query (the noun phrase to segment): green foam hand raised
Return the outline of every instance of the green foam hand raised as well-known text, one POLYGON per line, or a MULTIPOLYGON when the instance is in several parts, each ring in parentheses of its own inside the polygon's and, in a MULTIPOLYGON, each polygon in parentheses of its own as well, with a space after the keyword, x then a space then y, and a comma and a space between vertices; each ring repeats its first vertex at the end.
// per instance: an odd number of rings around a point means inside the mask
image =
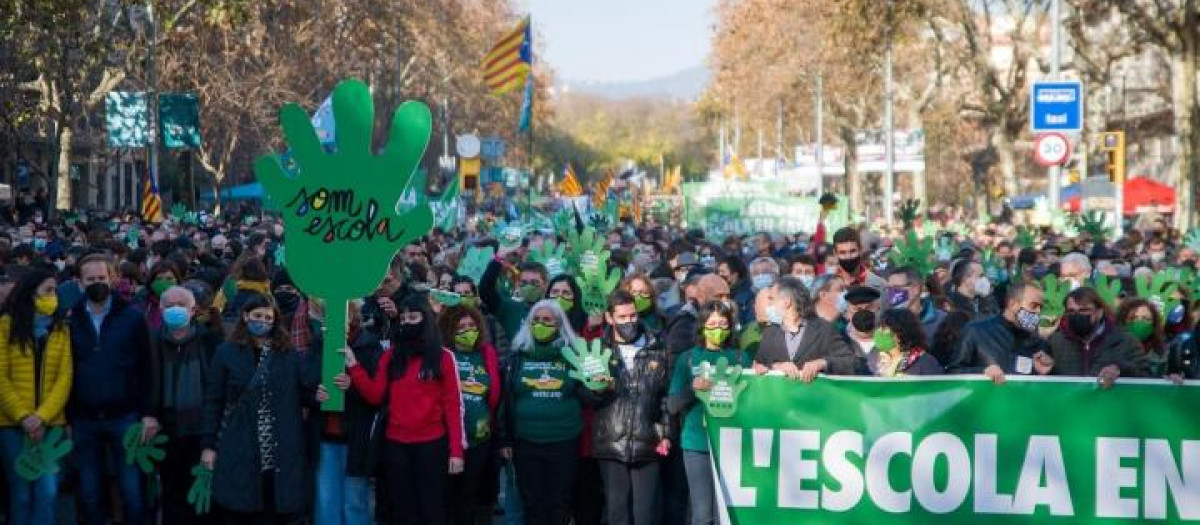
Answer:
POLYGON ((1015 244, 1018 249, 1033 248, 1036 242, 1036 234, 1034 228, 1027 226, 1017 226, 1016 231, 1015 244))
POLYGON ((696 396, 706 407, 708 415, 719 418, 731 417, 736 414, 739 396, 748 387, 748 383, 741 377, 742 369, 740 365, 730 366, 726 357, 720 357, 715 367, 707 362, 701 363, 701 377, 711 382, 711 386, 708 390, 696 392, 696 396))
POLYGON ((597 272, 586 272, 581 275, 578 280, 582 295, 582 305, 586 313, 590 316, 601 315, 606 311, 608 304, 608 297, 619 284, 622 277, 620 269, 614 268, 609 271, 606 278, 602 270, 597 272))
POLYGON ((501 246, 505 248, 514 249, 520 246, 523 238, 526 232, 524 226, 518 223, 508 223, 502 222, 497 224, 494 233, 501 246))
POLYGON ((459 264, 458 269, 459 274, 469 278, 477 285, 478 285, 488 265, 495 255, 495 249, 492 247, 473 247, 468 249, 465 255, 459 264))
POLYGON ((1043 306, 1041 314, 1041 325, 1044 327, 1054 325, 1065 311, 1065 299, 1070 290, 1070 285, 1066 280, 1062 279, 1055 275, 1051 274, 1043 277, 1043 285, 1044 295, 1043 306))
POLYGON ((920 207, 920 200, 916 199, 907 199, 900 204, 897 212, 898 216, 906 230, 912 230, 914 224, 918 216, 918 212, 920 207))
POLYGON ((1196 228, 1188 232, 1184 239, 1185 246, 1197 252, 1200 252, 1200 228, 1196 228))
POLYGON ((553 217, 553 223, 555 230, 561 238, 570 238, 571 233, 577 231, 574 215, 570 210, 564 208, 558 210, 553 217))
POLYGON ((562 352, 564 357, 572 366, 569 376, 581 382, 589 389, 595 391, 603 391, 611 385, 612 378, 608 365, 612 357, 612 350, 605 347, 599 339, 594 339, 590 343, 580 337, 573 341, 572 345, 565 347, 562 352))
POLYGON ((462 296, 459 294, 452 291, 438 289, 434 289, 430 291, 431 298, 436 302, 446 307, 451 307, 459 305, 461 302, 462 296))
POLYGON ((145 443, 141 443, 141 436, 144 429, 144 425, 140 422, 130 426, 124 434, 123 443, 126 455, 126 464, 136 464, 143 473, 150 474, 154 469, 154 463, 161 462, 165 456, 165 452, 162 448, 168 441, 168 437, 160 432, 145 443))
POLYGON ((588 226, 598 231, 603 232, 608 231, 611 225, 611 218, 605 213, 596 212, 589 215, 588 222, 588 226))
POLYGON ((1110 237, 1111 229, 1106 226, 1107 220, 1107 214, 1096 210, 1089 210, 1077 217, 1077 227, 1080 232, 1089 234, 1094 242, 1101 242, 1110 237))
POLYGON ((35 442, 29 438, 25 438, 24 449, 16 458, 13 466, 16 474, 26 481, 34 481, 46 475, 56 473, 60 471, 59 463, 62 458, 69 454, 73 447, 73 442, 64 435, 63 427, 57 426, 49 428, 43 436, 41 441, 35 442))
POLYGON ((579 274, 594 273, 605 267, 610 255, 609 251, 605 248, 605 237, 594 228, 589 227, 580 232, 570 232, 568 239, 570 246, 567 257, 571 272, 579 274))
POLYGON ((346 344, 346 304, 351 299, 370 295, 384 278, 394 254, 404 246, 431 231, 433 218, 423 187, 412 183, 430 137, 431 115, 427 105, 411 100, 400 105, 392 116, 387 144, 379 155, 374 155, 372 144, 375 110, 369 89, 361 80, 344 80, 335 87, 331 97, 336 129, 336 151, 328 153, 319 141, 306 111, 294 102, 283 106, 279 116, 283 133, 297 168, 293 178, 284 168, 277 155, 263 155, 256 159, 254 170, 267 195, 277 204, 284 223, 289 275, 305 294, 326 300, 326 328, 322 364, 322 380, 331 397, 321 408, 327 411, 341 411, 344 403, 343 392, 333 386, 333 377, 345 371, 340 349, 346 344))
POLYGON ((934 240, 931 236, 920 240, 915 232, 910 230, 906 234, 905 239, 897 240, 893 248, 888 254, 889 260, 894 267, 909 266, 915 268, 924 278, 933 273, 935 265, 933 258, 933 246, 934 240))
POLYGON ((541 264, 546 268, 547 272, 552 279, 557 276, 566 273, 568 264, 566 254, 566 246, 555 242, 551 240, 544 240, 541 245, 530 251, 527 260, 541 264))
POLYGON ((211 508, 212 482, 212 470, 201 463, 194 466, 191 470, 194 480, 187 495, 187 502, 193 505, 196 515, 204 515, 210 512, 211 508))
POLYGON ((1119 299, 1122 288, 1122 284, 1120 279, 1111 279, 1106 275, 1102 273, 1097 273, 1093 280, 1093 287, 1097 293, 1107 306, 1115 311, 1119 305, 1119 299))
POLYGON ((955 247, 955 243, 950 237, 942 236, 937 239, 936 246, 934 251, 937 261, 945 262, 949 261, 953 258, 955 247))
POLYGON ((1135 284, 1137 296, 1154 304, 1159 310, 1161 320, 1165 323, 1167 317, 1182 303, 1173 296, 1178 290, 1179 285, 1175 280, 1174 272, 1163 271, 1155 274, 1152 280, 1140 279, 1135 279, 1135 284))

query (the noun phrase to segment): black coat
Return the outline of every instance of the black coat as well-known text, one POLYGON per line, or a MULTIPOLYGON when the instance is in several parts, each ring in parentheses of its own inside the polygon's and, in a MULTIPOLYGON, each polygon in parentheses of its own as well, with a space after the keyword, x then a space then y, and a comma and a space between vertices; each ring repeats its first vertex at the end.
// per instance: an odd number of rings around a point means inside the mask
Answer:
POLYGON ((827 362, 825 374, 838 375, 855 375, 864 368, 861 355, 847 343, 832 324, 818 317, 814 316, 805 320, 805 326, 799 347, 795 355, 789 359, 784 332, 780 327, 772 325, 764 329, 755 360, 768 367, 776 363, 791 362, 801 367, 806 362, 824 358, 827 362))
POLYGON ((207 377, 217 346, 221 344, 223 337, 204 326, 193 322, 191 335, 182 342, 173 341, 165 334, 166 326, 151 334, 150 341, 152 362, 151 389, 151 409, 149 415, 155 416, 163 426, 163 431, 172 438, 198 434, 202 431, 203 419, 203 390, 207 383, 207 377), (178 406, 196 401, 196 406, 178 406))
POLYGON ((670 436, 671 422, 666 406, 666 397, 670 380, 670 370, 667 366, 667 354, 660 342, 651 335, 645 346, 634 356, 635 368, 627 368, 616 344, 607 333, 603 344, 614 352, 610 366, 614 380, 613 388, 597 395, 587 391, 595 399, 592 448, 594 458, 631 463, 656 460, 658 456, 656 450, 658 443, 670 436))
POLYGON ((998 365, 1007 375, 1016 372, 1018 357, 1030 358, 1039 351, 1050 351, 1047 343, 1037 335, 1026 331, 1016 326, 1001 315, 992 315, 967 324, 962 333, 960 342, 947 367, 947 372, 952 374, 979 373, 991 365, 998 365))
POLYGON ((143 312, 118 297, 114 293, 111 297, 111 306, 97 334, 89 313, 87 300, 81 301, 72 309, 68 320, 71 336, 71 348, 74 365, 74 374, 70 398, 67 408, 68 419, 108 418, 131 414, 142 416, 151 410, 151 371, 152 363, 149 340, 149 333, 143 312))
MULTIPOLYGON (((202 442, 205 449, 214 449, 217 453, 212 485, 214 501, 226 509, 238 512, 254 512, 263 510, 263 480, 259 465, 257 426, 257 413, 262 391, 262 378, 256 374, 257 350, 231 342, 219 346, 214 357, 205 391, 205 415, 202 442)), ((302 417, 302 407, 316 408, 315 385, 306 380, 301 355, 291 350, 272 352, 269 357, 267 386, 272 396, 271 409, 275 414, 274 433, 276 438, 275 511, 282 513, 296 513, 304 510, 311 483, 308 472, 302 417)))

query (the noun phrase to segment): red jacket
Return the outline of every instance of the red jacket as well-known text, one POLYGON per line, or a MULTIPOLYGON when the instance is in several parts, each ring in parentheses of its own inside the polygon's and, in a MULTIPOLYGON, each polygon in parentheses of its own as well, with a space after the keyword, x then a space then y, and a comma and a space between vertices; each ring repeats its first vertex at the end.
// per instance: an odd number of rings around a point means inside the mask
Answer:
POLYGON ((444 350, 440 366, 441 378, 437 380, 423 381, 418 378, 422 357, 418 355, 411 356, 402 376, 388 382, 388 370, 395 351, 389 350, 383 353, 376 369, 375 377, 371 377, 361 366, 356 365, 349 368, 353 386, 368 403, 380 404, 388 392, 388 420, 385 435, 388 440, 404 444, 429 442, 447 435, 449 446, 450 458, 462 458, 466 442, 463 426, 463 409, 457 368, 452 352, 444 350))

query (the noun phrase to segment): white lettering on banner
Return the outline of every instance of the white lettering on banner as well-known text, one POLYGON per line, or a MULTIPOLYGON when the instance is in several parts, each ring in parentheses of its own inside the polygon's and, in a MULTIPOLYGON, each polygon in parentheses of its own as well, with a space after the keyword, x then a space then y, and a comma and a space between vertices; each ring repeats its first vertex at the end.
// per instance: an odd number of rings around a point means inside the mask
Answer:
POLYGON ((878 508, 887 512, 896 513, 908 512, 911 504, 911 490, 905 491, 897 491, 892 488, 890 483, 889 468, 893 457, 902 454, 912 456, 912 434, 904 432, 895 432, 883 435, 872 446, 868 454, 865 468, 866 484, 868 494, 878 508))
POLYGON ((974 480, 975 488, 974 509, 975 513, 996 514, 1011 514, 1013 503, 1011 495, 999 493, 997 487, 997 436, 993 434, 980 434, 975 436, 975 461, 974 480))
POLYGON ((757 492, 754 487, 741 487, 742 447, 742 430, 735 428, 722 428, 719 433, 720 443, 720 460, 719 469, 726 493, 728 506, 755 507, 757 492))
POLYGON ((1052 515, 1073 516, 1074 512, 1067 481, 1066 469, 1058 436, 1036 436, 1031 436, 1022 468, 1013 502, 1013 512, 1017 514, 1033 514, 1037 505, 1048 505, 1052 515), (1042 484, 1043 477, 1047 483, 1042 484))
MULTIPOLYGON (((858 504, 864 493, 864 482, 863 475, 849 459, 849 453, 861 459, 863 455, 864 441, 862 434, 845 430, 836 432, 830 436, 822 452, 822 462, 827 472, 842 488, 836 491, 830 489, 828 485, 822 486, 821 501, 824 509, 836 512, 848 511, 858 504)), ((784 486, 781 470, 780 487, 784 486)))
POLYGON ((1172 449, 1168 441, 1160 439, 1146 439, 1145 444, 1145 454, 1144 469, 1145 473, 1144 504, 1144 519, 1168 519, 1167 495, 1170 493, 1180 518, 1184 520, 1200 520, 1200 441, 1184 441, 1181 446, 1180 462, 1176 462, 1172 449), (1178 469, 1182 464, 1182 472, 1178 469))
POLYGON ((778 506, 782 508, 817 509, 819 491, 803 489, 804 481, 815 481, 818 476, 818 462, 811 459, 804 459, 803 454, 807 451, 821 451, 820 433, 816 431, 780 430, 780 469, 778 487, 778 506))
POLYGON ((1096 517, 1136 519, 1139 515, 1139 501, 1135 498, 1121 498, 1122 488, 1137 488, 1137 468, 1123 467, 1122 462, 1125 458, 1135 459, 1139 457, 1139 440, 1134 438, 1102 438, 1097 439, 1096 454, 1096 517))
POLYGON ((971 466, 969 454, 964 444, 954 435, 947 433, 935 433, 922 440, 913 457, 913 470, 912 479, 913 491, 920 505, 930 512, 937 514, 949 513, 960 507, 969 492, 971 484, 971 466), (945 490, 938 491, 935 470, 938 457, 945 457, 948 464, 948 477, 945 490))

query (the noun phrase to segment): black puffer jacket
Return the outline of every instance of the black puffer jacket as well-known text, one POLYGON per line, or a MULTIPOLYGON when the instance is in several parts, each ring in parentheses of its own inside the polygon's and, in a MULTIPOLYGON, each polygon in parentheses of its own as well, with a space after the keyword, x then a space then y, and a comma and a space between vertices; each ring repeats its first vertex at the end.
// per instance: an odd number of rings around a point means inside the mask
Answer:
POLYGON ((1168 347, 1166 373, 1171 374, 1178 374, 1187 379, 1200 379, 1200 345, 1196 335, 1200 333, 1200 326, 1195 331, 1177 336, 1168 347))
POLYGON ((1007 374, 1017 373, 1032 374, 1032 361, 1020 360, 1030 366, 1027 370, 1023 365, 1018 371, 1018 357, 1030 358, 1039 351, 1049 352, 1049 345, 1035 334, 1021 329, 999 314, 988 316, 967 324, 963 331, 960 343, 947 367, 947 372, 953 374, 978 374, 991 365, 997 365, 1007 374))
POLYGON ((659 457, 656 452, 657 444, 670 435, 671 421, 665 404, 670 378, 666 350, 658 340, 648 333, 646 344, 634 356, 634 369, 627 368, 617 344, 613 341, 611 333, 606 333, 603 340, 606 348, 611 348, 613 355, 610 366, 614 379, 613 389, 597 394, 587 390, 587 395, 596 397, 593 424, 593 454, 595 458, 631 463, 654 460, 659 457))

